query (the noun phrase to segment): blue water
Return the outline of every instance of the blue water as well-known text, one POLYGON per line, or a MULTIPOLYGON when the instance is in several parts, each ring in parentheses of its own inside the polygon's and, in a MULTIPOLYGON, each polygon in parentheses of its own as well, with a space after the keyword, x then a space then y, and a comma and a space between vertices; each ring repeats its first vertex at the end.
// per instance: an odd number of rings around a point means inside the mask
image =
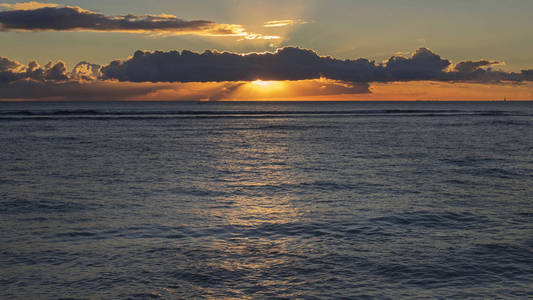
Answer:
POLYGON ((0 299, 67 299, 298 298, 387 298, 392 299, 533 298, 533 103, 134 103, 96 103, 0 103, 0 299))

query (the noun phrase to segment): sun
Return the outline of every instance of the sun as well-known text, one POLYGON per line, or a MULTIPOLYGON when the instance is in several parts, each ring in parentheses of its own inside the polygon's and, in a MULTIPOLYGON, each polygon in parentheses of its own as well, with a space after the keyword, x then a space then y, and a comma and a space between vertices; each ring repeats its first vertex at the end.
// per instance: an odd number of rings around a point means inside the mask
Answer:
POLYGON ((278 96, 282 95, 286 92, 287 86, 286 82, 282 81, 266 81, 259 79, 254 81, 250 81, 243 85, 242 85, 232 93, 232 98, 257 99, 267 99, 278 96))
POLYGON ((253 81, 252 84, 257 85, 263 87, 267 87, 273 84, 273 82, 272 81, 268 81, 256 80, 257 81, 253 81))

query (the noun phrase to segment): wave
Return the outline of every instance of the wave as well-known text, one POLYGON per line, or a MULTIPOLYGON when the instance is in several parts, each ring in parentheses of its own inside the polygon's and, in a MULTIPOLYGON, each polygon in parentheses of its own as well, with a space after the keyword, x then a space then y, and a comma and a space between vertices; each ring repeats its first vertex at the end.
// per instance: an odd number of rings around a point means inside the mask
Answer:
POLYGON ((471 228, 480 227, 491 222, 487 217, 467 212, 441 212, 419 211, 414 212, 407 212, 394 215, 375 218, 371 221, 398 226, 409 226, 431 228, 453 229, 462 228, 471 228))

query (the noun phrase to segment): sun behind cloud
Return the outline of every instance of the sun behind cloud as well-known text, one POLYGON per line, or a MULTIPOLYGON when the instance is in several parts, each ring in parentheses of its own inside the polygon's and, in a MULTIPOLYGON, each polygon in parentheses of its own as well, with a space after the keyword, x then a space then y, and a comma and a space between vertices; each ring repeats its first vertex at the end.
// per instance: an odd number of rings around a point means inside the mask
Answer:
POLYGON ((265 81, 261 80, 257 80, 252 82, 255 86, 256 85, 263 87, 267 87, 272 85, 275 83, 272 81, 265 81))
POLYGON ((271 97, 272 95, 285 94, 288 87, 288 82, 280 81, 266 81, 260 79, 252 81, 244 85, 239 91, 241 93, 236 93, 233 95, 243 94, 251 98, 255 95, 262 97, 271 97))

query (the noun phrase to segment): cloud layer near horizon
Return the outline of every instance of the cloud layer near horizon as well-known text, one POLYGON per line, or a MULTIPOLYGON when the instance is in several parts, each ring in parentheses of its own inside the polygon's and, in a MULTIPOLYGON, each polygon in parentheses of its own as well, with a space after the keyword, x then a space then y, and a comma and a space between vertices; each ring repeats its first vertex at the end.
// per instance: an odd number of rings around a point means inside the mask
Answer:
POLYGON ((0 4, 0 7, 11 9, 6 11, 0 11, 0 30, 5 31, 88 31, 163 34, 190 34, 210 36, 234 36, 246 39, 277 39, 277 36, 267 36, 260 34, 247 32, 243 25, 233 24, 220 24, 206 20, 195 20, 189 21, 180 19, 173 15, 168 14, 152 15, 135 15, 131 14, 120 16, 109 16, 77 7, 69 6, 60 6, 56 4, 47 4, 36 2, 8 4, 0 4))
POLYGON ((101 78, 135 82, 204 82, 270 80, 302 80, 323 78, 357 83, 429 80, 438 81, 461 81, 488 82, 511 81, 516 82, 533 80, 532 70, 525 70, 520 73, 510 73, 491 69, 490 66, 499 63, 494 61, 467 61, 458 63, 455 67, 450 69, 451 62, 425 48, 420 48, 410 57, 393 56, 384 64, 377 64, 366 59, 344 60, 321 56, 311 50, 292 47, 286 47, 271 53, 253 53, 244 55, 226 52, 207 51, 201 54, 185 50, 180 53, 176 51, 162 52, 136 51, 134 56, 124 61, 114 61, 101 68, 101 78))
POLYGON ((6 58, 0 57, 0 98, 46 98, 55 95, 68 97, 76 94, 92 96, 88 86, 101 91, 123 83, 122 93, 128 97, 184 87, 171 84, 200 83, 222 83, 212 85, 212 89, 199 93, 194 98, 222 99, 245 83, 260 79, 267 81, 283 81, 328 80, 321 83, 314 82, 316 86, 324 85, 324 89, 314 89, 314 85, 300 85, 315 94, 322 95, 341 93, 347 94, 370 93, 369 83, 420 81, 491 83, 533 81, 533 70, 524 70, 518 73, 491 69, 500 62, 485 60, 460 62, 455 65, 426 48, 420 48, 409 57, 393 56, 387 62, 379 64, 366 59, 344 60, 321 56, 311 50, 292 47, 286 47, 273 52, 242 54, 224 52, 208 51, 197 53, 185 50, 180 53, 176 51, 164 52, 137 51, 132 57, 121 61, 113 61, 103 66, 82 61, 69 71, 62 61, 41 66, 36 62, 30 62, 27 66, 6 58), (131 94, 126 91, 127 87, 132 88, 131 94))

